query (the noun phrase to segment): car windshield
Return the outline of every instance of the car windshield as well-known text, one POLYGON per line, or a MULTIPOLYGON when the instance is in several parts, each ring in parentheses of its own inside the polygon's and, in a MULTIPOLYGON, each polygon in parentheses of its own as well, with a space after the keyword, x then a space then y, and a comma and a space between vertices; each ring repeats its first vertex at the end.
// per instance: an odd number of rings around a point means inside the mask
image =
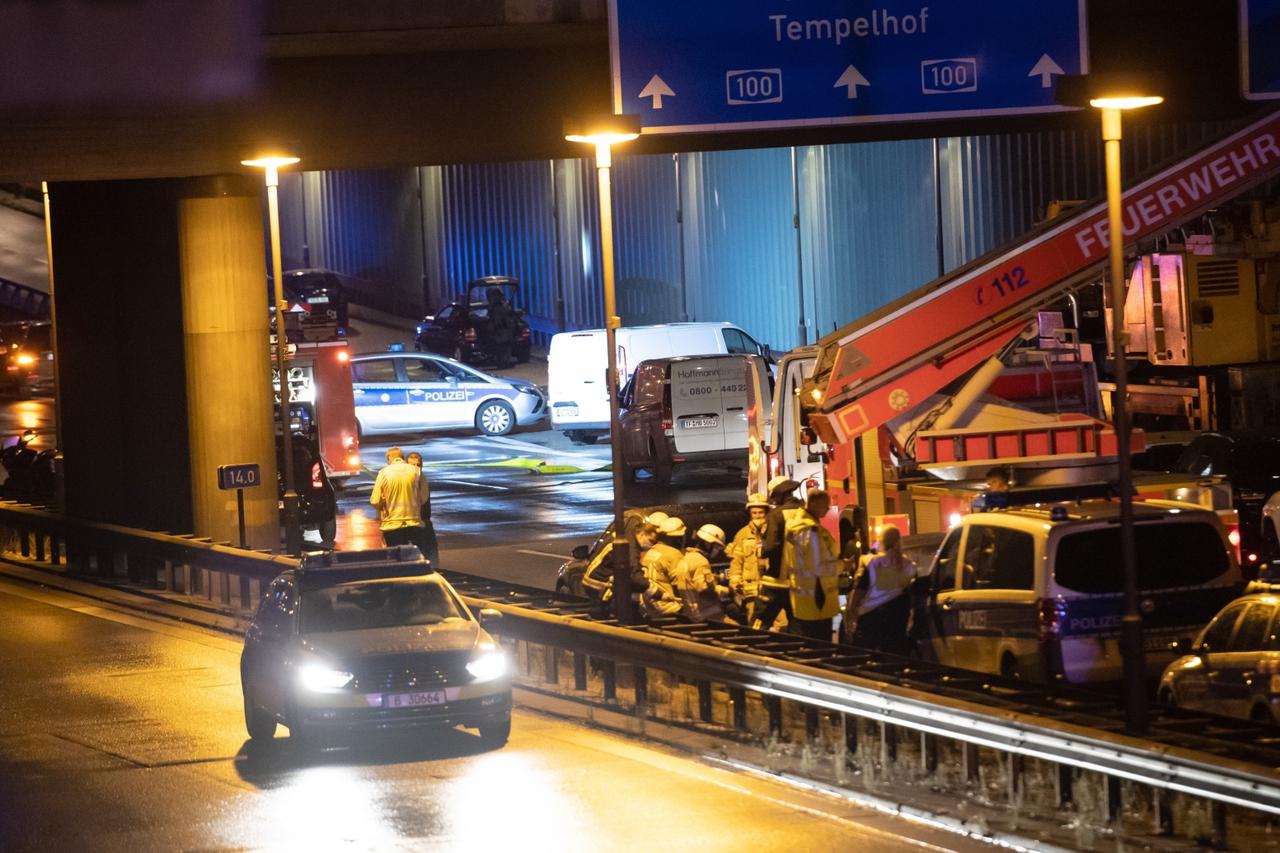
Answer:
POLYGON ((436 581, 418 579, 406 580, 394 580, 357 582, 304 590, 300 609, 302 633, 322 633, 421 625, 434 625, 450 619, 465 620, 465 616, 456 600, 444 586, 436 581))
MULTIPOLYGON (((1217 530, 1208 523, 1166 523, 1162 524, 1138 524, 1134 531, 1139 590, 1152 591, 1205 584, 1228 570, 1228 559, 1224 544, 1217 530)), ((1061 587, 1085 593, 1121 593, 1123 588, 1118 525, 1067 534, 1058 543, 1054 565, 1055 580, 1061 587)))

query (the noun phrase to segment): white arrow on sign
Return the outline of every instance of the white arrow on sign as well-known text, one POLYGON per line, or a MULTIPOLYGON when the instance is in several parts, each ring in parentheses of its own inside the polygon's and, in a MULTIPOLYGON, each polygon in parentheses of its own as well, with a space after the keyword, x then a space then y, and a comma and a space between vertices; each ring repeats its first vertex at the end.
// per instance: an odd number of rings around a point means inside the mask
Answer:
POLYGON ((1038 61, 1026 76, 1031 77, 1040 76, 1042 88, 1049 88, 1052 84, 1052 77, 1055 75, 1063 75, 1065 72, 1047 53, 1042 55, 1038 61))
POLYGON ((663 97, 675 97, 674 91, 663 81, 661 77, 655 73, 638 95, 639 98, 652 98, 652 109, 662 109, 662 101, 663 97))
POLYGON ((833 87, 847 87, 847 97, 851 99, 857 98, 857 86, 870 86, 869 82, 854 66, 849 65, 834 84, 833 87))

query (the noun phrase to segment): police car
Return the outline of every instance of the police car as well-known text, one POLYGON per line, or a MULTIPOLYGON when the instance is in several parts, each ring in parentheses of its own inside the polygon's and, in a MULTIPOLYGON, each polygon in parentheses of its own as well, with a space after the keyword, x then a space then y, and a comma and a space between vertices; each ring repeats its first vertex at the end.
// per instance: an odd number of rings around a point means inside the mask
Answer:
POLYGON ((356 417, 361 435, 455 429, 473 427, 486 435, 499 436, 507 434, 515 427, 535 423, 547 417, 548 411, 543 393, 537 386, 524 380, 495 377, 443 356, 400 351, 356 355, 351 358, 352 379, 356 417))
MULTIPOLYGON (((1118 501, 1097 498, 1107 484, 1098 487, 1030 488, 983 496, 996 510, 970 513, 946 535, 927 577, 920 580, 928 592, 913 615, 913 633, 923 656, 947 665, 1036 681, 1103 682, 1120 680, 1123 668, 1119 645, 1124 596, 1119 544, 1118 501)), ((1133 503, 1137 577, 1149 675, 1155 679, 1172 657, 1170 642, 1193 633, 1239 593, 1243 579, 1225 529, 1214 511, 1176 502, 1138 500, 1133 503)))
POLYGON ((484 609, 476 617, 412 545, 361 552, 330 552, 305 556, 300 567, 285 572, 271 582, 247 632, 240 665, 246 727, 252 740, 269 741, 282 722, 299 741, 327 733, 433 725, 476 727, 483 741, 500 747, 509 737, 511 718, 511 686, 506 657, 482 625, 500 614, 484 609))

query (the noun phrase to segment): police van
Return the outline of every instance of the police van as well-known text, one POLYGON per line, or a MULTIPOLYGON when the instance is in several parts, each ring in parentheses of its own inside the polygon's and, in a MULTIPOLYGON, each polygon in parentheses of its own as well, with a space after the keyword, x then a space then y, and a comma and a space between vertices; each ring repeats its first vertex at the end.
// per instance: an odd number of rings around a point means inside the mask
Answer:
POLYGON ((485 435, 504 436, 516 427, 539 422, 547 417, 546 401, 540 389, 531 382, 492 376, 443 356, 399 350, 351 356, 351 368, 356 418, 361 436, 474 427, 485 435))
MULTIPOLYGON (((1120 557, 1119 502, 1108 499, 1061 500, 1061 489, 1019 489, 982 496, 977 504, 1000 504, 1007 508, 970 513, 946 534, 927 576, 916 582, 927 590, 914 609, 912 631, 921 655, 947 665, 1036 681, 1105 682, 1121 679, 1120 629, 1124 606, 1124 581, 1120 557)), ((1241 591, 1242 574, 1223 524, 1213 511, 1171 501, 1133 501, 1137 578, 1148 674, 1156 678, 1173 657, 1171 641, 1193 634, 1241 591)))

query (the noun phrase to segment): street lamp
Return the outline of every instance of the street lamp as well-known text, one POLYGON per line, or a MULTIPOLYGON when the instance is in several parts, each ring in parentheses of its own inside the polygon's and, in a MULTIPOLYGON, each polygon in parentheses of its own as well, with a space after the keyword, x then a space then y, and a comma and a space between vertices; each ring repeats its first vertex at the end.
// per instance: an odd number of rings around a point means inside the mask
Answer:
POLYGON ((564 129, 566 141, 594 144, 598 185, 607 357, 606 385, 609 393, 611 458, 614 522, 614 540, 611 552, 613 571, 612 591, 618 620, 625 624, 632 621, 631 580, 629 560, 629 543, 626 536, 623 496, 623 463, 619 414, 616 331, 620 326, 620 318, 616 315, 610 171, 612 146, 639 137, 639 121, 637 117, 605 114, 584 119, 566 121, 564 129))
POLYGON ((1105 169, 1109 235, 1109 273, 1112 308, 1112 346, 1115 365, 1115 388, 1112 405, 1112 420, 1117 439, 1120 514, 1119 523, 1121 558, 1124 586, 1124 611, 1121 627, 1120 649, 1122 653, 1126 731, 1132 735, 1145 735, 1148 726, 1145 655, 1141 614, 1139 610, 1133 516, 1130 436, 1131 430, 1127 408, 1127 370, 1126 351, 1128 336, 1124 317, 1127 291, 1124 272, 1120 143, 1122 111, 1160 104, 1165 98, 1151 93, 1159 89, 1152 80, 1132 75, 1091 75, 1061 81, 1068 86, 1059 89, 1059 101, 1082 100, 1101 111, 1101 125, 1105 151, 1105 169))
POLYGON ((240 161, 243 165, 263 169, 267 191, 275 312, 274 319, 276 343, 275 360, 279 381, 279 415, 282 431, 282 447, 284 462, 283 520, 287 553, 295 555, 301 553, 302 544, 299 499, 294 480, 288 374, 286 362, 287 337, 285 327, 286 303, 283 296, 283 288, 278 199, 279 169, 299 162, 300 158, 288 154, 271 153, 240 161))

